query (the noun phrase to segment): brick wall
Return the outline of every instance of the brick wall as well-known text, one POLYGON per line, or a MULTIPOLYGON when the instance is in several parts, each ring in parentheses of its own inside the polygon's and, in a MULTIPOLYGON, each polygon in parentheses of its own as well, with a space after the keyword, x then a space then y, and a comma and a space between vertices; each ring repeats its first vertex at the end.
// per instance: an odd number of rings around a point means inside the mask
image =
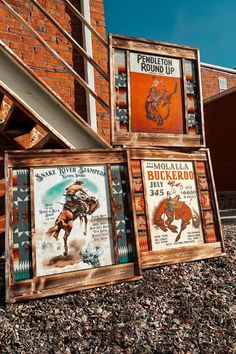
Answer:
MULTIPOLYGON (((62 98, 74 108, 74 85, 73 81, 62 66, 57 60, 53 58, 49 52, 41 45, 39 41, 32 36, 29 31, 23 29, 19 21, 7 12, 1 3, 1 17, 0 21, 5 25, 0 34, 1 39, 32 69, 62 98)), ((29 0, 9 0, 8 2, 40 35, 72 66, 73 54, 72 47, 64 37, 59 32, 39 11, 29 0)), ((69 14, 65 12, 65 8, 59 0, 42 0, 41 3, 60 24, 68 31, 72 32, 72 20, 69 14)))
MULTIPOLYGON (((0 38, 41 78, 67 103, 81 115, 85 120, 87 119, 86 106, 85 91, 62 66, 40 43, 37 39, 33 38, 29 31, 25 30, 21 25, 5 8, 0 2, 0 38)), ((82 56, 56 28, 50 21, 45 18, 30 0, 8 0, 8 2, 50 45, 84 78, 84 64, 82 56)), ((58 21, 65 30, 72 34, 75 39, 82 45, 83 41, 81 23, 65 6, 63 1, 59 0, 39 0, 40 4, 58 21)), ((101 35, 106 39, 103 0, 90 0, 91 10, 91 20, 92 24, 101 35)), ((93 55, 95 60, 107 71, 107 61, 106 50, 98 41, 93 38, 93 55)), ((98 106, 98 131, 109 142, 109 118, 102 108, 98 106)), ((108 85, 106 81, 102 80, 100 75, 96 72, 95 77, 95 86, 98 94, 107 101, 109 97, 108 92, 108 85)), ((71 3, 80 11, 80 1, 76 0, 71 0, 71 3)))
POLYGON ((219 77, 222 77, 226 79, 228 84, 228 89, 229 89, 236 86, 236 72, 235 70, 235 74, 229 73, 226 71, 221 70, 217 70, 201 66, 202 87, 203 91, 203 98, 205 99, 212 96, 217 94, 220 92, 219 85, 219 77))
MULTIPOLYGON (((91 16, 91 24, 104 39, 106 39, 106 32, 104 10, 104 5, 103 0, 90 0, 91 16)), ((102 105, 96 104, 97 112, 97 117, 98 133, 108 142, 110 142, 110 117, 109 113, 100 106, 102 105)), ((108 60, 107 53, 105 47, 101 45, 99 41, 93 37, 92 46, 93 44, 93 53, 94 57, 105 72, 108 72, 108 60)), ((109 85, 95 70, 95 90, 108 104, 109 100, 109 85)))

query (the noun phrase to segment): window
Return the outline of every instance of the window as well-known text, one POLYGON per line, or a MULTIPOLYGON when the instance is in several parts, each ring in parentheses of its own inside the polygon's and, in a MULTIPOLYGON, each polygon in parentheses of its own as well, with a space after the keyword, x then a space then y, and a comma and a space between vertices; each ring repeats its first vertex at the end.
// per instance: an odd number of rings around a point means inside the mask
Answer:
POLYGON ((228 89, 227 79, 223 77, 220 77, 218 78, 219 82, 219 88, 220 92, 222 92, 228 89))

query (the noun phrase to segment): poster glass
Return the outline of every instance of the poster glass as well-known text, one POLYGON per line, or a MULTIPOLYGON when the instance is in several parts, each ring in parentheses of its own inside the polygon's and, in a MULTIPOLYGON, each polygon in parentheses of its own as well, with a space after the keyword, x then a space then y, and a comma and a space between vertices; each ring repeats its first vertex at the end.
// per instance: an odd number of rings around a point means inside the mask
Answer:
POLYGON ((146 202, 147 214, 149 219, 150 235, 152 250, 158 250, 186 246, 200 245, 204 243, 200 209, 199 205, 197 188, 195 178, 193 162, 187 161, 176 161, 174 162, 162 160, 143 160, 142 165, 144 180, 146 188, 146 202))
POLYGON ((114 264, 114 258, 111 213, 107 168, 108 167, 104 165, 83 165, 79 166, 54 167, 44 168, 33 168, 33 175, 36 247, 36 275, 40 276, 68 272, 97 267, 107 266, 114 264))
POLYGON ((164 133, 173 133, 180 134, 184 133, 184 113, 183 106, 184 100, 183 91, 182 68, 180 59, 142 53, 130 52, 130 74, 132 125, 132 132, 164 133))

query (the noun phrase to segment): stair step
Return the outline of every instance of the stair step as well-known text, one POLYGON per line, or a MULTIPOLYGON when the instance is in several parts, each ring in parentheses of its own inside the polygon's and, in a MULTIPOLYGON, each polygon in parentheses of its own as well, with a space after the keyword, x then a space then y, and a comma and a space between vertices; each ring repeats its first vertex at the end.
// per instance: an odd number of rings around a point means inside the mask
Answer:
POLYGON ((48 134, 47 133, 39 124, 36 124, 31 131, 28 132, 13 138, 23 149, 30 149, 34 147, 40 143, 41 142, 47 139, 48 134))
POLYGON ((10 113, 12 110, 13 103, 8 97, 1 93, 0 94, 0 129, 1 131, 4 127, 8 118, 11 113, 10 113))

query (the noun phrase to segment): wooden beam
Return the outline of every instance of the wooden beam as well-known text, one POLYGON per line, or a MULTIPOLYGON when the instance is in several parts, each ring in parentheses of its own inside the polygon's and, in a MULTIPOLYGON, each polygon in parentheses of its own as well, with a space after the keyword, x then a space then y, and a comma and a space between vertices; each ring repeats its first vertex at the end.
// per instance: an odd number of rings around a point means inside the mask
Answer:
POLYGON ((34 5, 44 14, 46 18, 48 18, 61 33, 73 44, 84 58, 93 65, 96 70, 100 73, 105 80, 109 81, 109 77, 107 73, 100 67, 92 57, 87 54, 87 53, 73 37, 65 30, 63 28, 45 9, 45 8, 38 3, 39 2, 35 0, 31 0, 34 5))
POLYGON ((91 25, 85 18, 68 0, 64 0, 64 1, 66 4, 74 14, 77 18, 79 18, 84 25, 93 33, 100 42, 104 45, 107 50, 108 48, 108 44, 102 37, 91 25))

